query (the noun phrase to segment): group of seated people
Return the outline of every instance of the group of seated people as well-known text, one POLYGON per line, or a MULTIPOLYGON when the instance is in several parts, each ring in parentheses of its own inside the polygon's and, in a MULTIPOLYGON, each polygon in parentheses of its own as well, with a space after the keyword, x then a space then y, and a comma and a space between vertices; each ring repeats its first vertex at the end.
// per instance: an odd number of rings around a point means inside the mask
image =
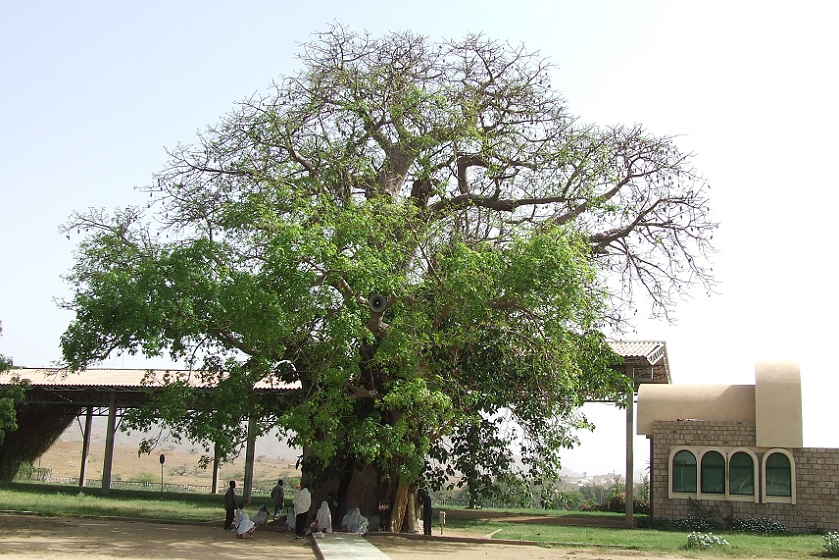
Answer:
MULTIPOLYGON (((252 518, 243 510, 243 504, 239 503, 234 518, 234 523, 238 539, 250 539, 257 528, 267 524, 268 516, 267 505, 263 504, 252 518)), ((324 500, 316 513, 315 517, 305 534, 306 536, 314 534, 316 538, 322 537, 324 533, 333 533, 332 514, 328 502, 324 500)), ((341 524, 341 530, 352 533, 367 534, 369 527, 369 521, 360 512, 360 508, 354 508, 344 515, 341 524)), ((294 517, 293 512, 286 516, 286 523, 289 530, 294 530, 294 517)))

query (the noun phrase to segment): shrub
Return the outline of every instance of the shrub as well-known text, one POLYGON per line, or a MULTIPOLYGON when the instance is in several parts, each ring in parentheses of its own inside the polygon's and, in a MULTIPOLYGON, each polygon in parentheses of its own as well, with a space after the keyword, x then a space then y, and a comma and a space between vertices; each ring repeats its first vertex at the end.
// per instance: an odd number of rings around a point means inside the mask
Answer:
POLYGON ((702 517, 689 516, 673 519, 672 524, 675 529, 692 531, 696 532, 707 531, 713 528, 712 524, 706 519, 702 517))
POLYGON ((744 519, 734 518, 731 523, 731 529, 738 532, 770 535, 790 533, 788 527, 782 523, 768 518, 756 518, 744 519))
MULTIPOLYGON (((603 507, 593 508, 599 511, 607 511, 619 513, 623 513, 625 510, 625 495, 623 494, 610 497, 603 507)), ((636 514, 649 514, 650 511, 649 502, 633 499, 633 512, 636 514)))
POLYGON ((711 533, 691 532, 688 536, 688 548, 695 548, 706 549, 712 546, 727 546, 728 542, 726 540, 714 535, 711 533))
POLYGON ((824 546, 826 550, 826 554, 830 556, 839 556, 839 532, 831 531, 823 535, 824 542, 824 546))
POLYGON ((160 483, 160 476, 152 473, 146 472, 141 472, 130 477, 130 482, 147 484, 160 483))

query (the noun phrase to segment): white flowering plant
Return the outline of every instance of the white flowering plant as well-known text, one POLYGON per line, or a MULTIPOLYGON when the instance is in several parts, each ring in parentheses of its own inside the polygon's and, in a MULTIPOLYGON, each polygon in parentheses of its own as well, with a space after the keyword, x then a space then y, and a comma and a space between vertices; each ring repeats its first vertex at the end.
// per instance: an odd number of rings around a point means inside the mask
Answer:
POLYGON ((713 546, 727 546, 729 543, 724 539, 711 533, 692 532, 688 534, 688 548, 694 548, 707 549, 713 546))
POLYGON ((832 556, 839 556, 839 532, 831 531, 823 535, 824 542, 824 546, 826 550, 827 555, 832 556))
POLYGON ((731 527, 732 530, 745 533, 773 535, 776 534, 785 534, 789 533, 788 527, 783 523, 767 518, 758 518, 740 519, 738 518, 733 520, 731 527))
POLYGON ((695 516, 678 517, 672 521, 672 525, 676 528, 682 530, 690 530, 696 532, 707 531, 712 528, 712 524, 706 518, 695 516))

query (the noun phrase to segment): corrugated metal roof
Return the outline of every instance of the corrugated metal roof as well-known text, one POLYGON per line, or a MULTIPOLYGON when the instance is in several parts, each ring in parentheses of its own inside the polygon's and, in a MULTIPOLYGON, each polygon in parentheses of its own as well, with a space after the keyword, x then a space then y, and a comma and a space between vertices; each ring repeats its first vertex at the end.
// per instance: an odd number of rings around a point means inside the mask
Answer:
MULTIPOLYGON (((199 381, 197 372, 182 370, 165 370, 92 368, 78 372, 73 372, 58 368, 23 368, 0 374, 0 385, 11 383, 12 376, 18 376, 29 381, 31 385, 50 387, 94 387, 109 388, 113 387, 136 388, 162 386, 167 378, 175 379, 184 378, 190 379, 190 385, 196 387, 208 387, 206 383, 199 381)), ((666 356, 666 344, 662 341, 608 341, 612 350, 626 360, 643 360, 648 365, 654 365, 666 356)), ((258 390, 292 390, 300 388, 300 382, 289 384, 271 378, 257 383, 254 388, 258 390)))
MULTIPOLYGON (((162 386, 166 379, 174 379, 189 378, 191 386, 198 388, 210 386, 198 379, 197 372, 182 370, 113 369, 93 368, 77 372, 56 368, 21 368, 0 374, 0 384, 9 384, 15 375, 27 380, 32 386, 66 387, 138 388, 162 386)), ((274 379, 259 381, 254 388, 258 390, 291 390, 300 388, 300 382, 290 384, 281 382, 274 379)))
POLYGON ((665 356, 666 350, 666 344, 662 341, 609 341, 608 343, 614 352, 625 359, 645 359, 648 365, 654 365, 665 356))

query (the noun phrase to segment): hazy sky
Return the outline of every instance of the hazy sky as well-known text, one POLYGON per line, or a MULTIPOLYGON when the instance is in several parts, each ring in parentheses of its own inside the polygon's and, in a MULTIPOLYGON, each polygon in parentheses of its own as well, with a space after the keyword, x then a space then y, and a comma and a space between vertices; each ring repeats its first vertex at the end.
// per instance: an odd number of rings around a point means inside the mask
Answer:
MULTIPOLYGON (((73 210, 140 204, 144 197, 133 188, 147 183, 166 161, 165 148, 193 141, 196 134, 254 92, 265 90, 275 76, 296 72, 298 45, 334 21, 375 34, 409 29, 437 39, 483 31, 492 38, 524 43, 550 57, 557 66, 553 83, 584 122, 642 124, 656 134, 681 136, 677 142, 711 183, 713 217, 721 223, 714 262, 720 293, 709 298, 700 292, 677 308, 678 325, 640 321, 632 338, 666 340, 674 383, 754 383, 754 361, 781 357, 801 362, 805 414, 805 446, 839 447, 833 414, 839 386, 833 348, 839 301, 835 287, 832 243, 839 192, 834 166, 839 122, 837 71, 839 4, 831 2, 517 1, 385 1, 88 2, 0 0, 0 319, 3 329, 0 352, 24 367, 46 367, 59 358, 58 339, 72 317, 53 303, 68 292, 61 276, 71 268, 74 244, 57 231, 73 210)), ((623 412, 600 406, 589 409, 599 429, 564 460, 569 469, 594 472, 623 471, 623 412)), ((139 362, 121 357, 103 365, 133 368, 139 362)), ((646 442, 638 438, 637 467, 646 462, 646 442)))

